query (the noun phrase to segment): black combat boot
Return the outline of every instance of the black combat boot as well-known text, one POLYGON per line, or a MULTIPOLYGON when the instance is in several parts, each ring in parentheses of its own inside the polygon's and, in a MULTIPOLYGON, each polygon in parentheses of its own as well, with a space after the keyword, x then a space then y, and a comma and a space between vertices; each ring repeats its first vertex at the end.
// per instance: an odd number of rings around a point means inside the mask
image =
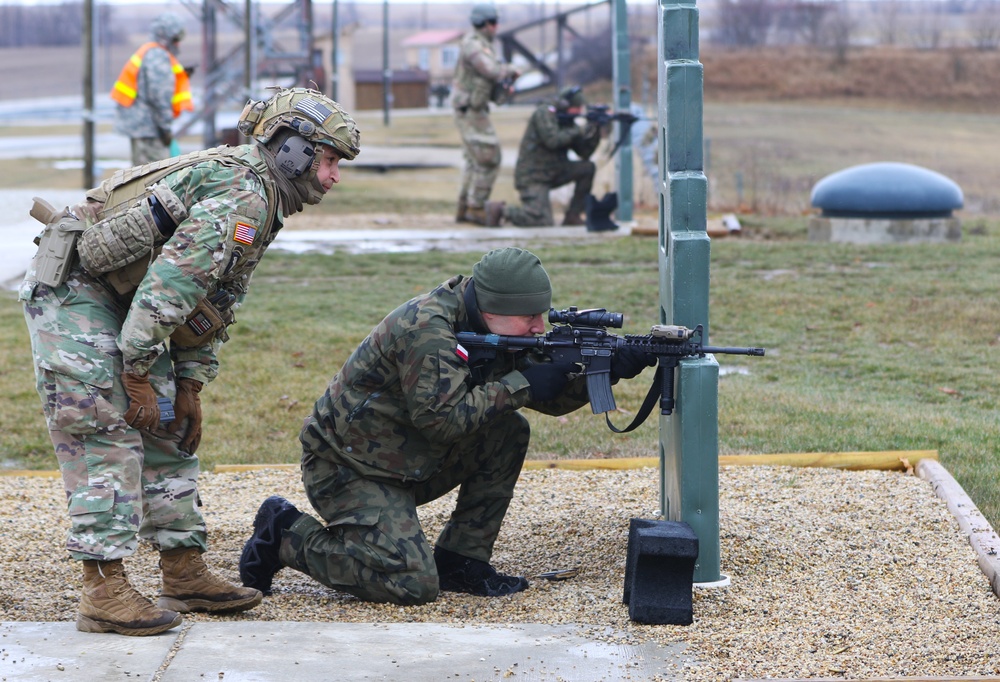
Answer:
POLYGON ((434 556, 439 576, 439 586, 442 591, 464 592, 478 596, 507 596, 527 589, 529 585, 527 578, 500 574, 491 565, 486 562, 466 557, 439 547, 435 547, 434 556))
POLYGON ((254 532, 243 548, 239 564, 240 577, 244 586, 255 588, 265 595, 270 595, 273 577, 283 567, 279 557, 279 552, 283 531, 291 527, 303 514, 293 505, 280 496, 271 496, 262 503, 255 517, 253 524, 254 532))

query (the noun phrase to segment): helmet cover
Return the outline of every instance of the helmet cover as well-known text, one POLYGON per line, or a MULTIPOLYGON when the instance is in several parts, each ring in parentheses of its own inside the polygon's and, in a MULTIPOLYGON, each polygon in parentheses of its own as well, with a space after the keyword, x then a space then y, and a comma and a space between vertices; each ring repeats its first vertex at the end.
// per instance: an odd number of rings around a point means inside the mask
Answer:
POLYGON ((318 91, 305 88, 282 88, 267 101, 248 101, 239 120, 238 128, 241 133, 263 144, 270 142, 280 130, 287 129, 313 144, 322 144, 332 147, 342 159, 353 160, 360 151, 360 132, 354 120, 341 106, 318 91))
POLYGON ((488 21, 498 21, 498 13, 496 7, 491 3, 479 3, 474 5, 471 11, 470 18, 472 25, 478 27, 482 26, 488 21))
POLYGON ((150 30, 153 40, 165 45, 173 42, 182 40, 185 35, 185 31, 181 18, 177 15, 170 12, 166 12, 156 17, 151 24, 150 30))

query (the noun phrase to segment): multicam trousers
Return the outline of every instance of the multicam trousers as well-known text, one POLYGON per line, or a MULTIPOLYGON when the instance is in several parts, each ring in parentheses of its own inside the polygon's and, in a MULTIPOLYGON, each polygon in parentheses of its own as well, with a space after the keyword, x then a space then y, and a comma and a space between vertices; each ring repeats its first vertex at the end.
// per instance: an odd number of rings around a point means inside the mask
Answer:
POLYGON ((464 148, 463 155, 465 161, 462 175, 458 203, 472 208, 483 208, 490 196, 500 168, 501 160, 501 150, 499 139, 490 119, 488 109, 468 109, 455 111, 455 120, 463 141, 464 148))
POLYGON ((431 602, 438 596, 439 586, 432 545, 426 540, 415 509, 459 487, 456 506, 435 544, 466 557, 489 561, 526 454, 531 430, 525 417, 513 411, 455 445, 434 478, 421 483, 396 484, 362 478, 349 467, 305 451, 302 461, 302 478, 308 498, 326 525, 306 514, 284 533, 280 553, 281 563, 299 570, 330 587, 350 593, 364 600, 408 605, 431 602))
POLYGON ((131 142, 131 148, 132 166, 138 166, 143 165, 171 157, 171 151, 169 146, 164 144, 158 137, 151 137, 149 138, 130 138, 131 142))
MULTIPOLYGON (((133 554, 140 536, 162 551, 187 546, 206 548, 206 528, 198 506, 197 481, 200 466, 197 457, 178 449, 179 438, 163 431, 139 432, 123 421, 128 400, 121 382, 122 358, 116 340, 127 310, 110 290, 76 267, 65 284, 55 288, 27 281, 20 292, 31 342, 37 389, 63 479, 71 524, 66 546, 73 559, 114 560, 133 554)), ((174 400, 175 388, 170 357, 165 352, 149 371, 150 382, 156 395, 174 400)))

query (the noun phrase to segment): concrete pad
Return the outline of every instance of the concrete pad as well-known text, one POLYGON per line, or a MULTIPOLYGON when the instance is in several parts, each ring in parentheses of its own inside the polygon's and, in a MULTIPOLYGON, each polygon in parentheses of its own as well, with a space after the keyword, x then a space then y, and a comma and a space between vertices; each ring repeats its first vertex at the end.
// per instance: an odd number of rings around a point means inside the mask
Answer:
POLYGON ((0 681, 39 682, 55 680, 114 680, 127 679, 150 680, 165 661, 181 630, 177 629, 149 637, 129 637, 112 634, 98 634, 78 632, 73 622, 2 622, 0 626, 0 681))
POLYGON ((250 622, 191 623, 156 636, 140 637, 78 632, 74 623, 0 622, 0 680, 27 682, 58 680, 156 679, 160 682, 187 682, 204 679, 231 682, 313 682, 317 680, 397 680, 437 682, 444 679, 473 680, 572 680, 576 682, 663 679, 684 679, 685 644, 622 644, 610 632, 594 626, 565 625, 467 626, 443 624, 368 624, 256 621, 250 622))
POLYGON ((629 645, 599 641, 591 628, 570 625, 464 626, 441 624, 369 624, 278 622, 229 623, 194 623, 161 677, 160 682, 187 682, 201 679, 234 682, 339 680, 406 680, 410 682, 446 680, 572 680, 576 682, 650 679, 657 674, 668 680, 682 677, 683 645, 666 647, 655 644, 629 645))

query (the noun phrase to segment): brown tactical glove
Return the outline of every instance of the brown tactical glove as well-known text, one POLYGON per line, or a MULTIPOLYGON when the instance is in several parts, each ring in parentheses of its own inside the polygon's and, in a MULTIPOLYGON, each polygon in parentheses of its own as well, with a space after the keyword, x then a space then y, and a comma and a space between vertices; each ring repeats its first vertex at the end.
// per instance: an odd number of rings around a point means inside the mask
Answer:
POLYGON ((126 372, 122 374, 122 382, 129 401, 129 406, 124 416, 127 423, 138 430, 151 430, 159 426, 160 412, 156 397, 149 382, 148 375, 142 376, 126 372))
POLYGON ((185 420, 187 420, 187 431, 180 444, 180 449, 185 452, 191 454, 195 453, 200 443, 202 432, 202 414, 199 394, 203 387, 202 382, 189 378, 180 378, 176 380, 175 419, 167 427, 168 432, 175 434, 184 427, 185 420))

